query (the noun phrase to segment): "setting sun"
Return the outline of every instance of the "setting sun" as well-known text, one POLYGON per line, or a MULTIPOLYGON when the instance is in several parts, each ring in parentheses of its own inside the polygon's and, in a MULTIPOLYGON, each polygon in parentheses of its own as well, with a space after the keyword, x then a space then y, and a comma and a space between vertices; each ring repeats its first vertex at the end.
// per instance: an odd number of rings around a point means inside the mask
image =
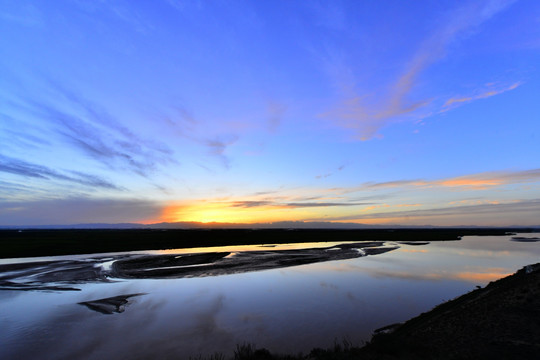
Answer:
POLYGON ((260 207, 256 209, 236 207, 231 207, 227 204, 202 201, 194 204, 184 205, 174 205, 165 207, 163 213, 163 220, 170 222, 194 222, 209 223, 213 222, 226 223, 245 223, 266 222, 279 221, 284 219, 283 212, 278 209, 271 207, 260 207))

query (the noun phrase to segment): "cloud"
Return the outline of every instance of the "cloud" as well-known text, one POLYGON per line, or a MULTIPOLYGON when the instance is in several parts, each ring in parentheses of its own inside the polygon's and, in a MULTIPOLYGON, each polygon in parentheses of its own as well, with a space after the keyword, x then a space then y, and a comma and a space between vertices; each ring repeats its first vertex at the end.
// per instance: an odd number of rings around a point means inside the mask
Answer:
MULTIPOLYGON (((47 188, 39 188, 34 186, 28 181, 16 181, 18 182, 2 181, 0 179, 0 198, 2 201, 17 200, 25 199, 50 198, 56 196, 47 188)), ((66 195, 72 191, 65 188, 64 193, 66 195)))
POLYGON ((485 90, 475 95, 464 97, 453 97, 449 99, 444 103, 442 111, 447 111, 456 107, 479 99, 483 99, 491 97, 508 91, 513 90, 522 85, 522 82, 516 82, 509 86, 497 89, 493 89, 485 90))
POLYGON ((68 198, 66 199, 54 199, 27 201, 4 201, 0 203, 0 225, 45 225, 91 223, 147 222, 150 220, 159 219, 162 209, 160 204, 152 201, 135 199, 101 199, 79 198, 68 198))
POLYGON ((321 179, 326 178, 332 175, 332 173, 325 173, 327 174, 319 175, 315 176, 316 179, 321 179))
POLYGON ((0 154, 0 172, 8 173, 24 177, 51 180, 58 180, 96 188, 110 189, 117 190, 122 190, 122 188, 98 176, 82 172, 74 171, 70 171, 68 175, 46 167, 10 157, 4 156, 0 154))
POLYGON ((331 207, 354 206, 358 206, 367 205, 370 203, 348 202, 283 202, 264 200, 259 201, 236 201, 229 204, 229 206, 234 207, 246 208, 265 207, 290 208, 301 208, 324 207, 331 207))
POLYGON ((287 109, 285 105, 275 102, 271 101, 267 103, 268 119, 268 130, 272 133, 276 132, 280 125, 283 117, 287 109))
POLYGON ((419 218, 448 217, 455 216, 464 217, 480 215, 503 215, 513 213, 525 213, 534 215, 536 213, 540 214, 540 199, 534 199, 530 200, 522 200, 506 203, 492 203, 473 205, 454 206, 402 211, 393 211, 351 215, 331 218, 325 220, 339 221, 344 220, 380 219, 391 218, 395 218, 411 220, 413 218, 419 218))
POLYGON ((230 161, 229 157, 225 155, 227 148, 232 145, 238 140, 238 136, 234 135, 229 136, 211 140, 204 140, 203 142, 208 148, 210 154, 218 157, 222 162, 226 169, 230 168, 230 161))
MULTIPOLYGON (((186 106, 176 104, 171 107, 172 113, 166 115, 158 112, 154 117, 158 118, 166 128, 167 133, 187 140, 195 144, 201 145, 206 149, 206 153, 217 158, 226 169, 230 169, 231 160, 227 153, 227 149, 231 146, 237 143, 240 139, 240 135, 233 129, 228 128, 226 125, 224 130, 215 123, 210 123, 199 117, 186 106)), ((205 165, 200 164, 200 166, 210 171, 210 169, 205 165)))
MULTIPOLYGON (((68 89, 55 81, 49 80, 49 83, 55 92, 70 102, 73 106, 77 107, 83 111, 90 121, 109 129, 125 139, 129 139, 131 143, 141 144, 145 147, 167 155, 173 154, 171 149, 170 149, 163 143, 156 142, 152 140, 141 138, 128 128, 123 125, 105 109, 97 103, 93 102, 72 90, 68 89)), ((188 116, 184 109, 184 116, 188 116)))
POLYGON ((270 206, 275 205, 275 203, 271 201, 237 201, 230 204, 231 207, 235 207, 248 208, 257 207, 270 206))
POLYGON ((523 171, 509 172, 502 171, 496 172, 487 172, 476 174, 456 177, 436 180, 407 180, 373 183, 363 183, 362 188, 392 188, 415 187, 443 187, 482 190, 508 184, 535 182, 540 181, 540 169, 532 169, 523 171))
MULTIPOLYGON (((321 179, 326 178, 331 176, 335 173, 334 171, 323 174, 315 176, 316 179, 321 179)), ((347 166, 344 164, 342 165, 340 165, 336 170, 336 172, 340 171, 341 171, 347 166)))
POLYGON ((112 169, 119 170, 128 170, 147 178, 158 169, 158 165, 177 164, 172 151, 165 144, 141 138, 123 125, 99 105, 91 102, 72 91, 67 90, 51 82, 50 86, 56 97, 64 100, 62 106, 58 105, 51 101, 47 103, 32 99, 23 99, 18 108, 49 123, 48 132, 53 131, 66 144, 112 169))
MULTIPOLYGON (((51 145, 51 142, 45 139, 30 134, 12 130, 6 128, 4 140, 6 141, 14 142, 18 143, 21 147, 28 148, 32 147, 33 148, 39 148, 45 145, 46 146, 51 145)), ((10 117, 7 121, 14 121, 10 117)))
POLYGON ((406 116, 418 116, 417 111, 432 103, 432 98, 427 98, 411 100, 414 95, 413 91, 417 86, 418 79, 425 70, 433 64, 445 57, 447 47, 461 38, 469 34, 484 22, 503 10, 514 1, 487 1, 485 2, 474 2, 461 7, 449 14, 441 26, 422 42, 400 75, 390 83, 387 91, 383 92, 379 91, 373 95, 363 94, 353 94, 344 99, 339 106, 335 109, 323 114, 323 116, 335 119, 342 126, 355 130, 358 138, 362 140, 367 140, 373 138, 381 128, 406 116))
POLYGON ((357 206, 366 205, 369 203, 365 203, 343 202, 333 202, 331 203, 287 203, 286 206, 289 207, 297 208, 304 207, 332 207, 351 206, 357 206))

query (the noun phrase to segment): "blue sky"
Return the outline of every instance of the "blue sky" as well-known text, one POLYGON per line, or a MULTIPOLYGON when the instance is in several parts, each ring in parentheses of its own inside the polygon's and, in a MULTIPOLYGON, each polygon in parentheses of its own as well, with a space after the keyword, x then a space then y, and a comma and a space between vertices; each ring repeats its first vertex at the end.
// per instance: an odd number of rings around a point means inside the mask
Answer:
POLYGON ((329 1, 23 1, 0 1, 0 225, 38 225, 51 224, 183 221, 222 222, 330 221, 375 224, 432 225, 538 225, 540 217, 540 72, 540 3, 533 1, 329 1))

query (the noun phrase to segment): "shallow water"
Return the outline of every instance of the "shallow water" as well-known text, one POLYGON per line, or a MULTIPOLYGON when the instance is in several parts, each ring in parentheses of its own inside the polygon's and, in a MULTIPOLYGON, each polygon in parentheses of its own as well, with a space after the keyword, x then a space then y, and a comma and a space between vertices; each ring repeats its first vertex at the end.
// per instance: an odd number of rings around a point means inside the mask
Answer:
MULTIPOLYGON (((434 242, 423 245, 385 243, 389 247, 400 246, 392 251, 353 259, 322 262, 305 265, 217 276, 164 279, 113 279, 109 282, 99 281, 79 282, 69 285, 81 291, 30 291, 0 290, 0 358, 81 359, 101 359, 105 358, 132 359, 166 358, 185 359, 198 354, 206 355, 218 351, 229 355, 239 343, 250 342, 278 353, 306 352, 315 347, 329 347, 344 338, 356 344, 369 339, 373 330, 386 325, 406 320, 430 309, 434 306, 511 273, 527 264, 540 262, 540 242, 511 242, 511 236, 470 236, 458 241, 434 242), (133 294, 137 295, 108 304, 109 315, 78 303, 133 294)), ((148 254, 181 254, 197 252, 222 251, 227 252, 315 247, 295 244, 269 248, 251 246, 238 248, 171 250, 164 252, 142 252, 148 254)), ((59 259, 98 259, 108 267, 114 256, 109 254, 63 257, 59 259)), ((21 261, 51 261, 59 257, 30 259, 21 261)), ((17 263, 22 260, 0 260, 0 264, 17 263)), ((338 245, 325 243, 317 246, 324 247, 338 245)), ((540 234, 524 234, 531 238, 540 234)))

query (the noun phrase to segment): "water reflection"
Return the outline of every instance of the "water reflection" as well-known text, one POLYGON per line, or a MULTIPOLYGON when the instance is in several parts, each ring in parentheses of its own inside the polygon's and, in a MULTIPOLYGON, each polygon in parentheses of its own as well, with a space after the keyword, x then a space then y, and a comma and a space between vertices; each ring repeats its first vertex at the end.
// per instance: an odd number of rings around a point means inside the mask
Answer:
MULTIPOLYGON (((404 244, 385 244, 399 249, 371 256, 253 272, 198 278, 152 279, 119 279, 113 282, 78 282, 78 292, 40 291, 0 291, 0 317, 2 324, 0 335, 0 358, 64 358, 98 359, 107 358, 187 358, 192 355, 212 353, 216 351, 231 352, 238 343, 251 342, 275 352, 295 353, 317 347, 332 346, 334 339, 347 338, 355 343, 368 339, 374 329, 410 318, 440 303, 515 271, 526 264, 539 262, 540 243, 511 241, 509 236, 496 237, 467 237, 460 241, 436 242, 419 246, 404 244), (78 304, 115 299, 111 306, 129 301, 123 311, 105 315, 78 304), (116 297, 143 293, 147 295, 122 299, 116 297)), ((103 264, 113 260, 108 254, 99 259, 103 264)))

